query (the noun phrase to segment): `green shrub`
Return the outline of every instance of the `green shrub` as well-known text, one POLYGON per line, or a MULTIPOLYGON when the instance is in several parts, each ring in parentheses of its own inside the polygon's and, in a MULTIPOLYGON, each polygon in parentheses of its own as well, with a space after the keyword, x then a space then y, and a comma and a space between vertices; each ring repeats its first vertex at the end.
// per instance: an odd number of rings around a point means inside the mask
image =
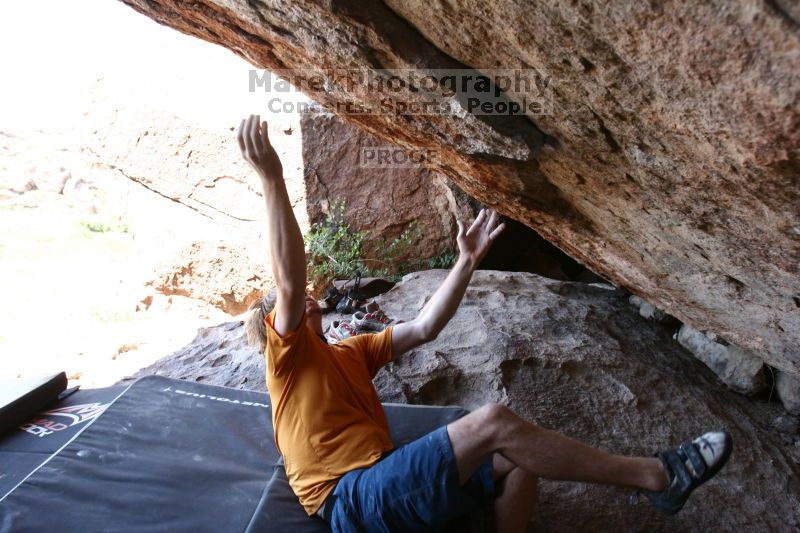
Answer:
POLYGON ((457 258, 457 256, 452 249, 442 251, 436 256, 427 260, 427 265, 429 269, 450 269, 454 264, 457 258))
POLYGON ((359 271, 363 277, 383 277, 391 279, 398 279, 408 272, 418 268, 423 262, 410 260, 406 257, 410 248, 421 236, 422 232, 416 223, 409 223, 398 237, 387 243, 381 239, 373 243, 366 243, 367 234, 363 231, 353 229, 345 217, 346 204, 344 200, 338 199, 332 203, 327 219, 321 223, 314 224, 305 237, 305 241, 309 259, 308 275, 311 285, 318 289, 325 286, 335 279, 352 278, 359 271), (367 256, 367 251, 371 251, 371 257, 367 256))
POLYGON ((110 232, 127 233, 129 232, 129 228, 127 224, 116 222, 110 224, 95 220, 94 221, 80 220, 80 226, 92 233, 106 233, 110 232))

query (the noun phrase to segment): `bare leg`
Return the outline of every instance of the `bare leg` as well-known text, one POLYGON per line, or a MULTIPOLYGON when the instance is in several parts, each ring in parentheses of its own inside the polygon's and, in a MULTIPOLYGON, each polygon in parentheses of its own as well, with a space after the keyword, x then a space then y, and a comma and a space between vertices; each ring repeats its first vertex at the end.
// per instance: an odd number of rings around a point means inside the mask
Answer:
POLYGON ((462 483, 466 481, 477 468, 482 460, 492 453, 498 453, 532 475, 549 479, 601 483, 627 486, 655 491, 665 488, 668 480, 662 466, 656 458, 632 457, 613 455, 552 431, 539 427, 524 420, 504 406, 496 404, 489 404, 447 426, 448 433, 453 447, 462 483))
POLYGON ((535 508, 536 500, 537 478, 512 463, 499 454, 494 454, 493 458, 494 474, 496 486, 496 497, 494 501, 495 529, 496 533, 519 532, 525 530, 535 508))

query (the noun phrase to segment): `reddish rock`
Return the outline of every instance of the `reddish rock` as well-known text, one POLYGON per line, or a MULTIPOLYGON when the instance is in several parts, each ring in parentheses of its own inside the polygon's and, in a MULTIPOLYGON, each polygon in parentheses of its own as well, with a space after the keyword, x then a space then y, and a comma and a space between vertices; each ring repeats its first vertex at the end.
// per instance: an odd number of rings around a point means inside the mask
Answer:
POLYGON ((347 113, 360 106, 373 112, 347 115, 345 120, 408 149, 437 148, 441 159, 433 166, 474 197, 527 224, 594 271, 698 329, 711 332, 762 355, 767 363, 791 373, 800 373, 800 180, 800 35, 796 10, 782 8, 785 2, 646 2, 609 4, 602 2, 534 3, 505 0, 489 3, 474 1, 341 2, 281 1, 266 4, 241 0, 188 3, 178 0, 123 0, 127 4, 165 25, 229 48, 258 67, 277 70, 319 102, 347 113), (504 117, 471 114, 441 87, 427 93, 411 83, 394 92, 371 90, 361 81, 365 72, 381 76, 381 68, 424 74, 459 68, 482 70, 494 77, 518 68, 529 84, 510 88, 505 96, 517 102, 542 100, 547 113, 504 117), (430 114, 400 111, 395 104, 400 101, 451 107, 452 113, 430 114), (318 75, 325 83, 310 83, 318 75))
MULTIPOLYGON (((301 115, 301 124, 307 213, 310 223, 321 222, 328 217, 333 201, 344 200, 346 204, 346 219, 353 229, 366 232, 367 257, 382 257, 381 243, 389 243, 413 222, 422 233, 397 262, 413 269, 427 268, 429 259, 456 251, 457 219, 469 224, 480 207, 480 203, 464 193, 447 178, 421 164, 424 160, 435 161, 438 156, 436 149, 408 152, 346 123, 316 106, 301 115)), ((595 281, 601 280, 523 224, 507 219, 505 231, 501 234, 480 266, 481 269, 533 272, 553 279, 595 281)))
POLYGON ((369 256, 381 257, 381 251, 374 244, 380 242, 389 243, 413 223, 422 233, 402 257, 422 261, 444 253, 453 253, 457 231, 456 220, 471 220, 475 212, 468 197, 441 175, 419 164, 421 158, 436 157, 435 153, 410 153, 377 138, 338 119, 330 113, 315 111, 301 114, 301 122, 306 199, 309 223, 323 222, 330 213, 331 205, 342 199, 346 206, 346 219, 353 229, 365 232, 369 256))
MULTIPOLYGON (((242 247, 221 242, 199 241, 186 247, 157 269, 155 277, 149 284, 162 294, 185 296, 205 301, 232 315, 237 315, 247 310, 251 302, 260 297, 264 289, 272 284, 272 276, 269 263, 252 258, 242 247)), ((149 302, 143 301, 144 307, 149 307, 152 297, 149 302)))

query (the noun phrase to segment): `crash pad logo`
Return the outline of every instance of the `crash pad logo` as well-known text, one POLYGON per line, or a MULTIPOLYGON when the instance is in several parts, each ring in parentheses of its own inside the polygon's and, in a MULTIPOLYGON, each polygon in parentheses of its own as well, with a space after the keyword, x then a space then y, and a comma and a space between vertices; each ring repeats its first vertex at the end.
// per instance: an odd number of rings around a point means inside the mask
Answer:
POLYGON ((43 412, 38 415, 39 418, 20 426, 20 429, 38 437, 44 437, 49 435, 92 420, 104 412, 110 404, 91 403, 59 408, 43 412))

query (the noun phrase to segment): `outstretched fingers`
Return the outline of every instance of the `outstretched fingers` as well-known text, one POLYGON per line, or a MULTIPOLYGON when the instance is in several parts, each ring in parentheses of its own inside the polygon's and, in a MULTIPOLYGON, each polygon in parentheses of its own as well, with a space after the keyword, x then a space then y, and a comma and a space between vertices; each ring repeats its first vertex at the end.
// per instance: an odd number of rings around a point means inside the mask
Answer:
POLYGON ((497 211, 493 209, 488 209, 488 215, 484 216, 480 228, 481 232, 486 235, 490 242, 494 240, 505 228, 505 224, 501 223, 500 216, 497 211))
POLYGON ((237 140, 242 153, 248 161, 255 163, 264 151, 270 146, 267 121, 260 121, 260 115, 250 115, 248 118, 241 121, 237 135, 237 140))
POLYGON ((501 217, 498 212, 492 209, 492 215, 488 224, 487 225, 487 231, 489 234, 490 239, 494 240, 503 230, 505 228, 505 224, 501 222, 501 217))
POLYGON ((470 227, 467 231, 467 234, 471 234, 480 229, 486 219, 486 210, 482 209, 477 216, 470 227))
POLYGON ((250 138, 250 118, 242 121, 241 141, 240 145, 244 145, 243 152, 246 159, 248 159, 253 156, 253 144, 250 138))
POLYGON ((485 229, 487 233, 491 233, 495 228, 499 222, 499 217, 497 212, 493 209, 491 209, 485 225, 485 229))
POLYGON ((244 154, 246 148, 244 138, 244 129, 246 120, 243 118, 238 129, 237 136, 238 143, 241 151, 244 154))
POLYGON ((260 119, 260 115, 255 115, 250 118, 251 122, 250 131, 251 142, 259 155, 263 149, 259 128, 261 122, 260 119))
POLYGON ((493 229, 489 235, 490 241, 494 241, 497 237, 505 228, 505 223, 500 223, 497 227, 493 229))
POLYGON ((268 130, 268 125, 266 121, 261 121, 261 127, 260 131, 262 147, 266 148, 267 147, 271 146, 270 144, 268 130))

